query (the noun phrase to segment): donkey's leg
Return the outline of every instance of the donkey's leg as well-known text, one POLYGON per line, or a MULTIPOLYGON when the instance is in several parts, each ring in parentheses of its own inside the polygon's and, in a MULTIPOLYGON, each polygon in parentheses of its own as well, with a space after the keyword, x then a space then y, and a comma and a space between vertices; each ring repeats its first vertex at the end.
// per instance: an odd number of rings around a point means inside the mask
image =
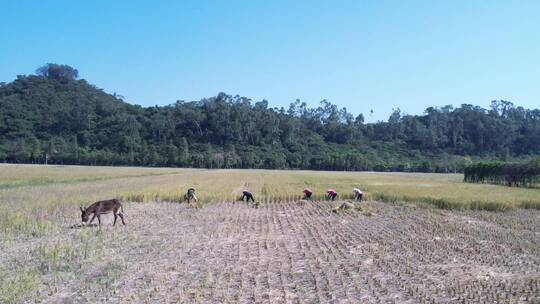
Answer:
POLYGON ((124 219, 124 217, 122 213, 119 213, 118 216, 120 216, 121 220, 123 225, 126 225, 124 219))
POLYGON ((99 226, 101 226, 101 221, 100 216, 98 213, 97 216, 99 226))
POLYGON ((114 218, 113 226, 115 226, 118 216, 119 215, 115 212, 113 212, 114 218))
POLYGON ((94 213, 90 221, 89 220, 89 224, 90 226, 96 217, 96 214, 94 213))

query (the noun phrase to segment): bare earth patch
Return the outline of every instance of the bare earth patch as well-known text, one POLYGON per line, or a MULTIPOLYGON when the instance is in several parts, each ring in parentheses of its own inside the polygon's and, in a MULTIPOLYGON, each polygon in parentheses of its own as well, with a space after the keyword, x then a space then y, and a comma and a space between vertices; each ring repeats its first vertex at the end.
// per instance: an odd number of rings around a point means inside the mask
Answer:
MULTIPOLYGON (((90 233, 97 235, 91 245, 99 246, 102 252, 94 258, 87 258, 76 268, 63 271, 59 266, 54 272, 43 270, 43 283, 39 296, 41 300, 54 303, 106 302, 111 303, 157 303, 164 302, 203 303, 471 303, 533 303, 540 300, 540 211, 518 210, 501 213, 479 212, 455 212, 409 207, 373 202, 364 203, 364 209, 372 212, 372 217, 355 210, 332 213, 332 209, 342 203, 314 202, 305 206, 292 202, 272 202, 255 209, 240 203, 221 202, 207 205, 201 209, 190 209, 184 204, 161 203, 129 204, 125 206, 127 226, 112 227, 110 214, 103 228, 70 229, 68 224, 58 235, 49 236, 41 242, 78 242, 82 236, 90 233)), ((24 260, 24 254, 36 249, 13 246, 1 255, 0 265, 5 272, 19 263, 34 263, 24 260)))

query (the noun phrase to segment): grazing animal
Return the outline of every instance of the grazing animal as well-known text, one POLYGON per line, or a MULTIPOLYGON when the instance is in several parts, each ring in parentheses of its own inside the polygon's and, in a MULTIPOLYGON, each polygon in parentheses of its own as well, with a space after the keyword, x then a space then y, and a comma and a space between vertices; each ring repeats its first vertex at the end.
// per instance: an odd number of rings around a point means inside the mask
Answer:
POLYGON ((83 223, 87 223, 89 219, 90 214, 94 214, 90 220, 89 224, 91 224, 93 220, 97 217, 99 225, 101 225, 100 215, 112 212, 114 216, 114 221, 113 226, 115 225, 118 217, 120 217, 123 225, 126 225, 124 219, 123 211, 123 207, 121 203, 118 199, 112 199, 106 200, 96 202, 86 208, 80 207, 81 213, 81 218, 83 223))

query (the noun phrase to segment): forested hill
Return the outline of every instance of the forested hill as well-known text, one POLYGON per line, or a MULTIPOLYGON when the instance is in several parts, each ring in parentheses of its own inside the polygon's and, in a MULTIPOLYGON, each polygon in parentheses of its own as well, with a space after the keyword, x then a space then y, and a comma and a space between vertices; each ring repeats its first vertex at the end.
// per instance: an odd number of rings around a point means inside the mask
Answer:
POLYGON ((362 115, 355 117, 345 109, 323 100, 318 108, 309 108, 298 100, 287 109, 270 108, 266 101, 254 102, 247 98, 220 94, 214 97, 192 102, 178 101, 173 105, 146 108, 123 102, 120 96, 108 94, 83 80, 76 80, 77 75, 56 74, 51 70, 38 70, 40 76, 19 76, 17 80, 7 84, 0 84, 0 160, 8 162, 33 163, 44 163, 47 155, 47 163, 72 164, 166 166, 220 168, 288 168, 337 170, 426 171, 446 172, 460 170, 473 159, 508 159, 525 158, 540 154, 540 109, 528 110, 504 101, 494 101, 490 109, 469 105, 458 107, 427 108, 424 115, 403 115, 396 110, 387 122, 365 123, 362 115))

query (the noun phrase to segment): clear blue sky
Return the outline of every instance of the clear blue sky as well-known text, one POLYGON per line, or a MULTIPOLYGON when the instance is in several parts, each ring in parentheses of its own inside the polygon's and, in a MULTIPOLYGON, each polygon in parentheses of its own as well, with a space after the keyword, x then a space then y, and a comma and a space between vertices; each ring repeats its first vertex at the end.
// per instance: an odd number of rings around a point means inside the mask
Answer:
POLYGON ((38 66, 48 62, 69 64, 79 69, 81 77, 111 93, 116 92, 126 97, 126 101, 146 106, 168 104, 178 100, 194 100, 214 95, 221 91, 249 97, 255 100, 267 99, 271 106, 286 106, 297 98, 315 107, 322 98, 346 107, 355 114, 363 113, 369 121, 387 118, 393 108, 399 107, 408 114, 420 114, 427 106, 470 103, 487 107, 492 99, 504 99, 529 108, 540 106, 540 1, 257 1, 12 1, 0 0, 0 81, 10 82, 19 74, 31 74, 38 66), (369 117, 369 109, 374 109, 374 116, 369 117))

